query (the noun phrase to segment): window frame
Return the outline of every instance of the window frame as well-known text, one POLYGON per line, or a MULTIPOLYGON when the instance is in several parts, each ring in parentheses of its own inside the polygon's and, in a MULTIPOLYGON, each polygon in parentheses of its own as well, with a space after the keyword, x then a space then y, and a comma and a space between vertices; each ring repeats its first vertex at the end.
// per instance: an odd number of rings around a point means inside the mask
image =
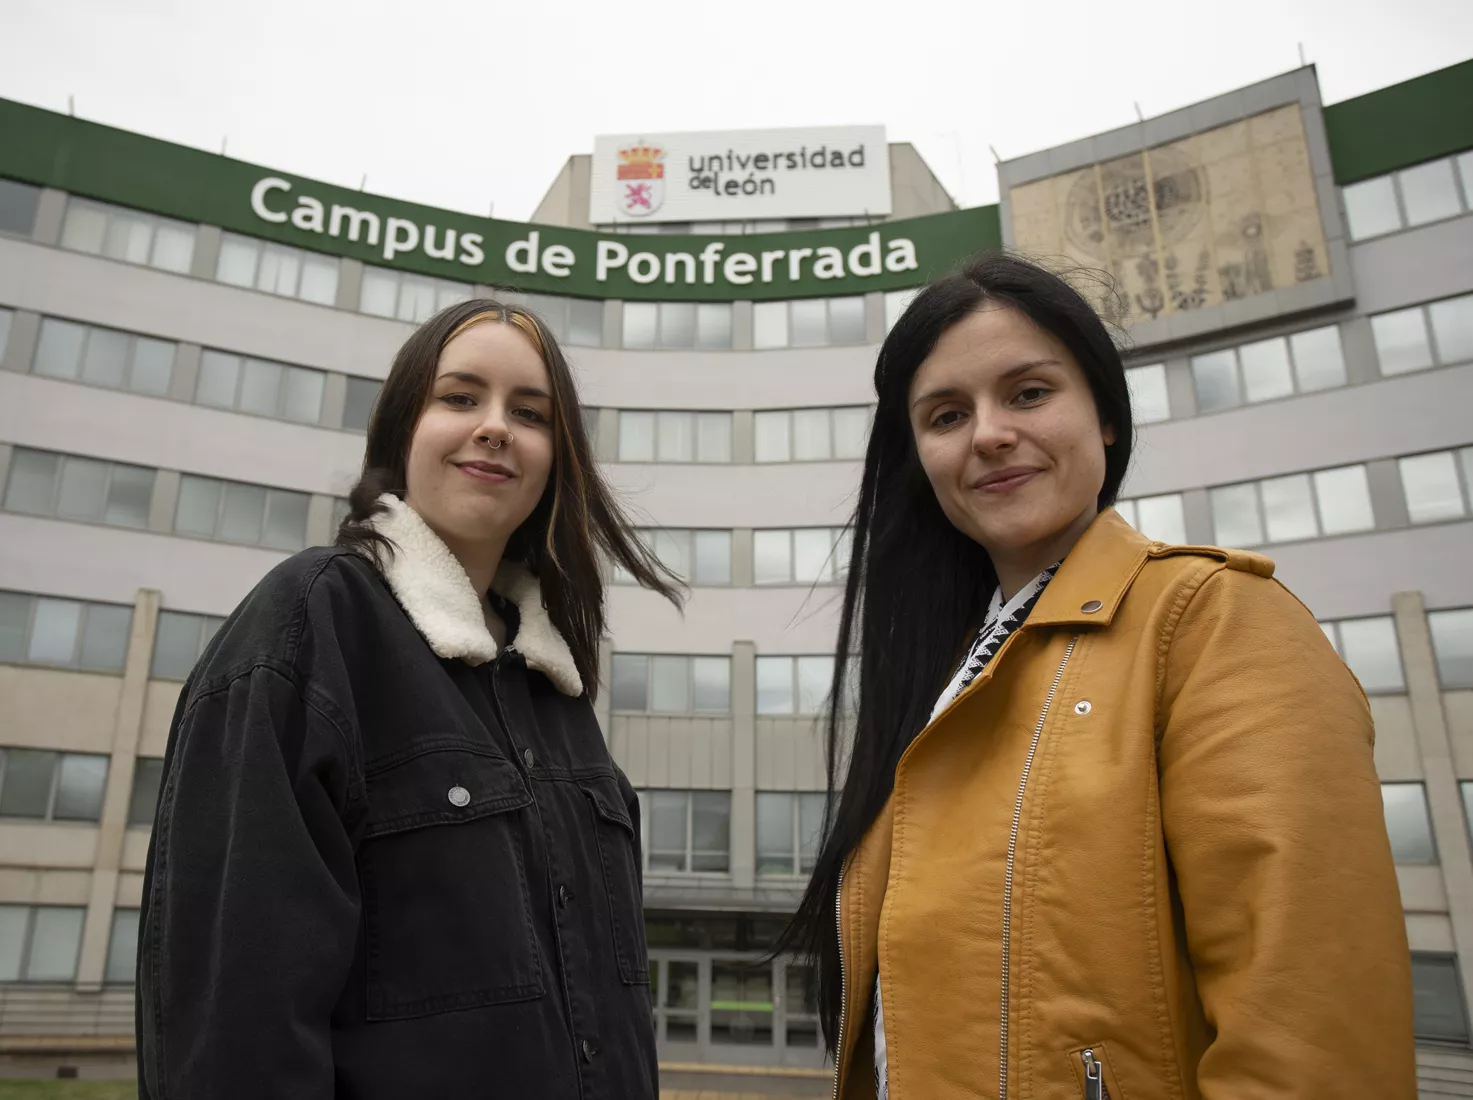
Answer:
POLYGON ((272 296, 335 309, 337 297, 342 285, 342 257, 227 230, 223 231, 220 251, 210 280, 222 285, 264 293, 272 296), (285 293, 261 285, 263 265, 269 250, 276 250, 282 254, 296 259, 298 265, 292 293, 285 293), (254 250, 251 279, 247 284, 221 278, 221 269, 227 247, 238 247, 247 244, 254 250), (325 269, 330 265, 333 270, 333 293, 330 301, 304 296, 302 292, 309 263, 321 263, 325 269))
POLYGON ((1400 647, 1400 639, 1396 632, 1394 615, 1374 615, 1370 616, 1354 616, 1335 619, 1319 620, 1319 624, 1335 652, 1352 672, 1367 695, 1398 695, 1407 693, 1405 662, 1400 647), (1384 622, 1390 626, 1397 677, 1397 683, 1389 686, 1378 684, 1368 686, 1365 680, 1350 664, 1346 656, 1346 648, 1342 626, 1347 623, 1367 623, 1384 622))
MULTIPOLYGON (((179 345, 177 341, 136 332, 48 315, 41 317, 36 343, 27 369, 34 376, 75 383, 116 392, 125 392, 148 397, 167 398, 173 383, 179 345), (105 333, 124 338, 126 342, 122 380, 117 386, 84 377, 88 350, 93 339, 98 333, 105 333), (81 329, 82 335, 72 376, 63 375, 40 369, 43 342, 48 325, 64 325, 81 329), (138 359, 138 349, 141 341, 147 341, 168 347, 171 351, 167 383, 162 391, 138 388, 134 385, 138 359)), ((0 339, 0 353, 5 342, 0 339)))
POLYGON ((1466 521, 1473 513, 1473 445, 1460 447, 1443 449, 1396 456, 1398 480, 1407 510, 1408 521, 1413 528, 1466 521), (1406 478, 1407 463, 1415 460, 1435 458, 1446 455, 1451 464, 1457 488, 1460 511, 1457 515, 1442 515, 1419 519, 1412 515, 1412 496, 1408 489, 1406 478))
POLYGON ((732 302, 701 302, 624 300, 620 306, 621 336, 618 347, 625 350, 655 351, 672 350, 697 351, 727 351, 734 347, 734 310, 732 302), (653 335, 650 342, 630 343, 630 313, 653 308, 653 335), (691 342, 667 340, 667 311, 691 310, 690 321, 691 342), (721 318, 714 324, 705 318, 721 318), (712 338, 717 333, 724 334, 722 339, 712 338))
POLYGON ((1429 630, 1439 685, 1442 691, 1459 691, 1473 689, 1473 658, 1468 659, 1469 675, 1466 680, 1455 677, 1449 677, 1438 642, 1439 632, 1436 625, 1445 621, 1457 621, 1466 618, 1468 622, 1469 651, 1473 654, 1473 607, 1434 609, 1427 613, 1429 630))
POLYGON ((634 464, 690 465, 711 466, 732 464, 732 443, 734 424, 734 413, 727 410, 678 409, 631 409, 617 409, 614 462, 634 464), (691 457, 663 457, 661 453, 661 418, 681 416, 690 418, 691 457), (651 416, 650 458, 624 457, 625 416, 651 416), (724 447, 716 448, 724 451, 726 457, 716 459, 702 458, 703 424, 714 423, 716 418, 724 418, 724 447))
MULTIPOLYGON (((643 545, 688 586, 728 588, 733 586, 732 573, 732 557, 734 534, 733 529, 705 528, 666 528, 640 527, 632 529, 643 545), (698 539, 702 535, 725 536, 727 543, 727 567, 725 580, 713 580, 701 575, 696 568, 699 558, 696 550, 698 539), (690 563, 692 576, 685 576, 658 555, 655 540, 660 535, 671 538, 684 536, 686 543, 685 557, 690 563)), ((637 585, 635 579, 616 562, 612 562, 612 583, 623 585, 637 585)))
POLYGON ((199 224, 144 211, 118 204, 103 202, 73 194, 67 194, 58 242, 61 249, 186 276, 191 273, 198 248, 199 224), (140 262, 120 256, 112 256, 104 251, 115 220, 120 217, 126 217, 146 225, 148 229, 148 260, 140 262), (103 215, 102 247, 95 251, 67 243, 68 227, 73 210, 83 211, 89 209, 103 215), (156 263, 160 228, 186 232, 190 238, 189 262, 181 267, 156 263))
POLYGON ((753 587, 760 588, 779 587, 788 585, 806 587, 846 583, 853 544, 852 529, 846 526, 814 526, 793 528, 757 528, 752 530, 753 544, 753 587), (824 575, 811 580, 797 578, 798 566, 797 544, 799 532, 826 532, 829 540, 829 551, 825 561, 824 575), (758 578, 756 544, 759 536, 787 535, 787 576, 781 580, 763 580, 758 578))
POLYGON ((4 495, 0 499, 0 509, 14 514, 35 516, 66 522, 89 523, 131 530, 147 530, 149 517, 146 513, 141 524, 124 523, 107 519, 115 480, 119 469, 144 472, 149 476, 150 512, 157 483, 158 469, 104 458, 97 458, 17 445, 13 450, 4 495), (93 463, 107 467, 107 478, 102 490, 102 510, 100 515, 84 517, 64 516, 59 514, 61 487, 63 483, 67 464, 74 462, 93 463), (14 508, 9 502, 17 466, 15 458, 22 453, 49 456, 56 460, 51 482, 47 508, 42 512, 14 508))
POLYGON ((316 368, 287 363, 215 348, 204 348, 201 353, 200 367, 190 403, 201 407, 312 427, 320 426, 325 399, 329 372, 316 368), (200 400, 200 391, 204 378, 204 356, 217 356, 234 360, 235 369, 234 392, 229 406, 200 400), (273 411, 268 413, 242 407, 248 365, 257 365, 278 368, 281 372, 276 385, 273 411), (316 376, 318 388, 316 413, 310 420, 288 415, 287 406, 289 371, 316 376))
POLYGON ((843 405, 779 408, 753 410, 753 464, 762 466, 799 463, 863 461, 864 454, 839 456, 836 444, 839 434, 836 429, 838 414, 864 410, 867 423, 864 439, 867 445, 873 426, 875 407, 867 404, 847 404, 843 405), (828 444, 826 454, 818 457, 795 458, 796 416, 800 414, 826 414, 828 444), (757 425, 761 418, 772 418, 772 422, 778 422, 776 418, 785 418, 786 455, 779 458, 763 458, 758 451, 759 431, 757 425))
POLYGON ((757 790, 754 812, 754 851, 756 874, 763 878, 796 878, 810 876, 814 868, 804 866, 802 823, 802 809, 806 798, 811 806, 815 799, 820 807, 819 835, 814 839, 821 842, 822 824, 822 809, 828 796, 823 792, 795 790, 791 791, 757 790), (787 799, 788 836, 790 847, 787 853, 789 865, 783 870, 764 869, 763 856, 760 839, 762 822, 761 807, 763 798, 783 797, 787 799))
POLYGON ((19 972, 14 980, 16 984, 27 984, 31 985, 69 983, 75 981, 85 932, 85 906, 48 905, 20 903, 0 903, 0 908, 25 910, 26 922, 21 941, 19 972), (37 978, 30 975, 35 962, 33 956, 39 912, 43 910, 57 910, 71 913, 79 917, 75 954, 72 962, 70 976, 65 978, 50 976, 37 978))
MULTIPOLYGON (((646 839, 642 846, 642 870, 644 874, 719 877, 725 878, 731 875, 732 851, 732 798, 730 789, 649 787, 636 790, 641 819, 641 836, 646 839), (651 857, 655 850, 652 827, 653 798, 648 797, 657 794, 676 794, 684 797, 685 830, 681 869, 651 865, 651 857), (714 849, 695 849, 694 844, 694 827, 697 796, 724 796, 724 801, 727 842, 725 851, 719 853, 714 849), (723 854, 726 866, 720 870, 710 868, 694 869, 697 855, 709 857, 723 854)), ((667 850, 660 849, 662 855, 669 854, 667 850)))
POLYGON ((108 776, 111 771, 111 754, 76 752, 59 749, 0 745, 0 798, 2 798, 10 767, 10 753, 15 752, 33 752, 52 757, 45 811, 39 816, 20 814, 0 814, 0 822, 40 822, 50 824, 71 824, 94 826, 100 823, 108 776), (104 775, 102 789, 99 793, 95 817, 57 816, 57 803, 61 790, 63 768, 66 758, 78 757, 104 761, 104 775))
POLYGON ((20 636, 23 655, 13 661, 0 658, 0 662, 30 667, 60 669, 101 674, 122 674, 126 668, 128 639, 132 627, 133 605, 83 600, 46 594, 3 590, 0 594, 23 599, 27 604, 20 636), (77 605, 79 609, 77 627, 72 643, 72 657, 66 662, 38 660, 29 655, 39 607, 41 600, 77 605), (87 641, 88 622, 97 608, 122 609, 127 612, 128 624, 125 633, 123 651, 116 666, 83 663, 83 655, 87 641))
POLYGON ((249 546, 276 552, 294 553, 307 547, 310 524, 311 493, 302 491, 189 473, 182 473, 180 491, 171 520, 170 533, 176 537, 197 539, 230 545, 249 546), (255 542, 222 537, 220 533, 226 510, 227 490, 230 485, 263 491, 264 501, 258 529, 260 536, 255 542), (179 511, 184 499, 184 483, 189 480, 212 483, 218 487, 213 529, 210 534, 178 530, 179 511), (304 498, 306 505, 303 521, 301 545, 292 547, 275 546, 263 541, 269 528, 273 504, 283 496, 304 498))
POLYGON ((360 282, 358 300, 353 310, 359 314, 420 325, 444 308, 477 297, 475 284, 391 268, 376 264, 364 264, 364 278, 360 282), (370 279, 393 281, 394 310, 388 314, 366 308, 364 302, 370 279), (433 291, 434 307, 421 317, 416 310, 407 315, 403 311, 405 303, 405 287, 412 284, 420 284, 433 291))
POLYGON ((1211 515, 1214 539, 1223 545, 1230 545, 1229 540, 1223 540, 1219 532, 1220 526, 1215 503, 1219 496, 1231 490, 1252 489, 1260 540, 1235 547, 1248 550, 1255 546, 1288 545, 1321 539, 1352 536, 1378 530, 1379 526, 1369 485, 1369 473, 1366 461, 1310 470, 1289 471, 1269 477, 1235 482, 1207 487, 1209 511, 1211 515), (1366 498, 1372 522, 1370 526, 1327 532, 1318 476, 1357 469, 1362 471, 1367 489, 1366 498), (1264 498, 1264 483, 1286 481, 1293 478, 1304 478, 1308 484, 1315 534, 1279 539, 1270 536, 1268 510, 1264 498))
POLYGON ((1344 342, 1338 321, 1309 328, 1262 337, 1210 350, 1196 352, 1188 357, 1188 370, 1191 376, 1198 416, 1208 416, 1345 387, 1349 384, 1348 368, 1345 359, 1344 342), (1335 385, 1306 387, 1301 376, 1302 369, 1295 347, 1295 339, 1324 331, 1333 331, 1339 352, 1340 379, 1335 385), (1289 391, 1251 399, 1242 350, 1271 344, 1279 344, 1286 365, 1289 391), (1198 372, 1198 361, 1226 355, 1231 357, 1233 391, 1236 398, 1229 404, 1204 409, 1201 377, 1198 372))
POLYGON ((1462 152, 1434 158, 1342 186, 1342 205, 1346 206, 1345 218, 1349 242, 1355 244, 1430 225, 1436 225, 1473 211, 1473 180, 1469 179, 1464 163, 1469 154, 1462 152), (1447 162, 1452 179, 1453 196, 1458 208, 1451 212, 1415 222, 1411 220, 1402 177, 1409 173, 1428 169, 1442 162, 1447 162), (1389 185, 1396 215, 1396 225, 1357 235, 1344 193, 1356 189, 1368 189, 1374 185, 1389 185))
POLYGON ((1370 315, 1366 318, 1370 326, 1378 376, 1382 378, 1395 378, 1473 361, 1473 357, 1457 357, 1444 351, 1433 312, 1435 307, 1447 307, 1453 303, 1466 303, 1466 307, 1473 315, 1473 293, 1451 295, 1370 315), (1385 366, 1381 341, 1377 339, 1377 321, 1383 318, 1414 315, 1419 318, 1427 362, 1388 371, 1385 366))
POLYGON ((801 661, 829 661, 828 683, 832 686, 834 656, 830 654, 758 654, 755 659, 754 676, 754 713, 757 718, 782 719, 788 718, 813 719, 824 717, 830 704, 827 693, 815 711, 803 711, 803 700, 802 679, 799 672, 801 661), (790 689, 793 709, 783 711, 763 710, 761 702, 761 681, 760 666, 765 662, 770 663, 783 660, 789 663, 790 689))
MULTIPOLYGON (((180 611, 166 608, 159 611, 160 620, 165 614, 177 618, 190 618, 195 620, 196 639, 194 645, 194 654, 189 663, 191 671, 225 621, 224 617, 194 612, 180 611), (205 630, 213 621, 213 629, 205 630)), ((154 644, 150 653, 148 678, 173 682, 181 682, 189 677, 189 669, 180 676, 161 674, 158 669, 159 641, 161 634, 156 621, 155 628, 154 644)))
POLYGON ((1414 789, 1419 793, 1422 824, 1426 825, 1425 834, 1426 844, 1430 854, 1427 858, 1404 858, 1396 852, 1396 836, 1391 828, 1389 819, 1386 824, 1388 836, 1392 845, 1394 863, 1398 866, 1440 866, 1440 847, 1437 840, 1426 793, 1426 786, 1423 780, 1399 781, 1381 781, 1380 786, 1383 799, 1383 817, 1387 814, 1386 794, 1387 788, 1414 789))
POLYGON ((670 653, 622 651, 615 651, 610 658, 610 715, 675 716, 694 718, 729 718, 733 714, 731 692, 731 658, 729 654, 670 653), (655 658, 683 660, 685 664, 687 697, 690 702, 690 709, 677 711, 653 710, 655 658), (724 710, 697 710, 695 663, 697 659, 725 661, 726 665, 726 706, 724 710), (645 661, 644 709, 621 708, 614 705, 614 684, 618 678, 614 671, 614 664, 620 659, 641 659, 645 661))

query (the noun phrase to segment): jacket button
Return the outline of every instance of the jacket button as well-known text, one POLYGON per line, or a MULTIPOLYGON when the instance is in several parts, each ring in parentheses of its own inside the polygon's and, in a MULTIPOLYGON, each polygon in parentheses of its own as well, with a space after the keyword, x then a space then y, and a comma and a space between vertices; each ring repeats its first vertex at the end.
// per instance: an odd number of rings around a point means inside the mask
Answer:
POLYGON ((464 807, 469 804, 471 797, 469 791, 464 787, 457 785, 450 789, 447 796, 450 803, 457 807, 464 807))
POLYGON ((582 1055, 585 1061, 591 1063, 599 1051, 597 1045, 590 1040, 584 1039, 581 1044, 582 1055))
POLYGON ((1098 600, 1091 600, 1081 605, 1081 612, 1088 614, 1095 613, 1102 609, 1103 604, 1098 600))
POLYGON ((559 905, 563 908, 567 908, 571 901, 571 893, 565 885, 559 885, 557 892, 557 898, 559 905))
POLYGON ((526 767, 530 770, 534 765, 534 755, 530 747, 523 750, 523 760, 526 767))
POLYGON ((1081 716, 1088 715, 1092 709, 1092 704, 1087 700, 1082 700, 1077 702, 1074 708, 1075 713, 1081 716))

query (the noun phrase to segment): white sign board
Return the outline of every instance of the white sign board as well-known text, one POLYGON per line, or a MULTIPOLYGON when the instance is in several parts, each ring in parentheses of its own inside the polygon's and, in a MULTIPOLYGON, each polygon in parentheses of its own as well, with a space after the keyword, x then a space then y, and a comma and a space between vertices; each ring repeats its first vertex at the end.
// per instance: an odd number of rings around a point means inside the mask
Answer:
POLYGON ((744 131, 602 136, 596 138, 590 185, 590 221, 596 225, 642 222, 692 222, 876 215, 888 215, 891 210, 890 171, 887 140, 883 126, 868 126, 744 131))

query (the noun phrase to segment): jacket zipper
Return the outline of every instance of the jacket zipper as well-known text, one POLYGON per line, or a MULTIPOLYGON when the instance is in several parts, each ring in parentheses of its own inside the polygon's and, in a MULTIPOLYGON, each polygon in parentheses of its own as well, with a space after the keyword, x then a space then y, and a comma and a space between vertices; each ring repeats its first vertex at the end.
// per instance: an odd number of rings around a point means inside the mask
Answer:
POLYGON ((844 1038, 844 1028, 847 1009, 847 974, 843 959, 842 920, 842 886, 845 868, 841 866, 836 893, 836 926, 841 983, 841 997, 835 1051, 835 1069, 832 1093, 833 1100, 838 1100, 839 1090, 839 1080, 842 1064, 842 1046, 844 1038))
POLYGON ((1047 717, 1067 664, 1079 638, 1077 633, 1071 640, 1062 659, 1046 698, 1034 731, 1021 776, 1012 819, 1007 852, 1002 921, 1000 1045, 1000 1079, 999 1100, 1007 1100, 1008 1080, 1010 949, 1011 907, 1016 850, 1022 810, 1030 771, 1047 717))
POLYGON ((1103 1066, 1096 1058, 1092 1048, 1083 1050, 1081 1057, 1084 1066, 1085 1076, 1084 1096, 1086 1100, 1109 1100, 1109 1094, 1105 1086, 1103 1078, 1103 1066))

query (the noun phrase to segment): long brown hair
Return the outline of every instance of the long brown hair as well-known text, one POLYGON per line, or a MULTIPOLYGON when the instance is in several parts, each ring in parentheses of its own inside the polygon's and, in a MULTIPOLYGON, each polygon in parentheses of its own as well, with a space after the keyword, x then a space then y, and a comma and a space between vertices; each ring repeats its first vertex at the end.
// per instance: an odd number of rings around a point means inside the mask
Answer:
POLYGON ((474 299, 448 307, 421 325, 400 348, 377 400, 369 425, 362 474, 348 496, 350 511, 339 527, 335 545, 365 551, 379 561, 396 547, 372 526, 372 518, 386 510, 378 498, 387 491, 403 498, 407 483, 407 458, 413 433, 427 402, 445 344, 474 317, 516 326, 531 339, 549 373, 553 400, 554 465, 540 501, 508 542, 504 558, 524 563, 541 582, 543 603, 552 621, 567 642, 591 699, 597 695, 598 645, 605 632, 604 588, 599 550, 639 582, 681 606, 681 583, 630 530, 630 525, 594 463, 573 376, 556 339, 533 312, 489 299, 474 299))

